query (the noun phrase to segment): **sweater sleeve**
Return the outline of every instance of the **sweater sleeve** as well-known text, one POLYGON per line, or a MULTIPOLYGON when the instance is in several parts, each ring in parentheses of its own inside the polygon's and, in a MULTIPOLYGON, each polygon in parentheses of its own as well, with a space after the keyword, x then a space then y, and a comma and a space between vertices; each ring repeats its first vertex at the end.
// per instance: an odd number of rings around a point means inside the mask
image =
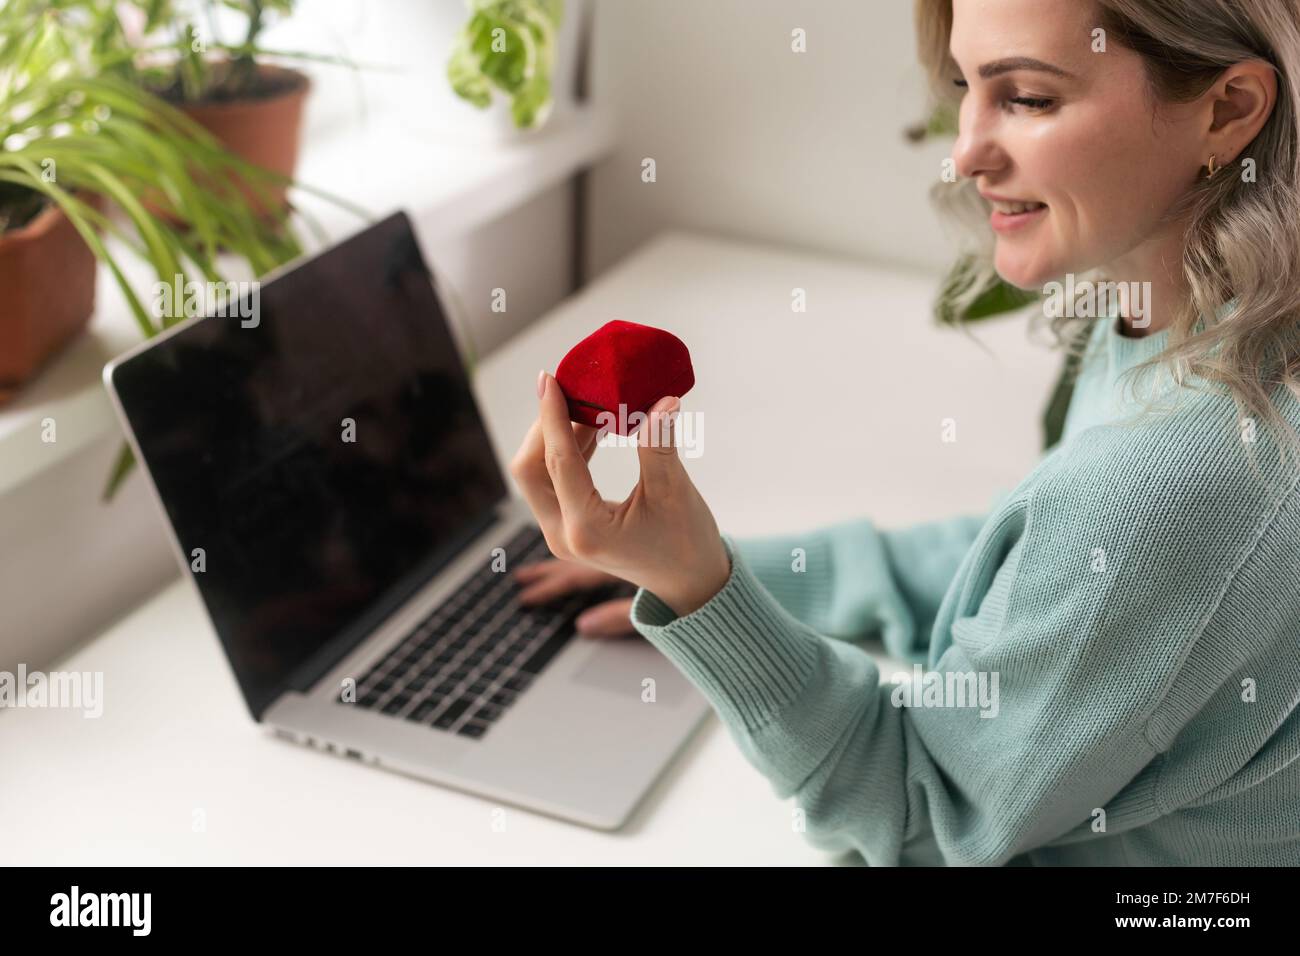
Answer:
POLYGON ((928 651, 930 634, 942 598, 985 521, 985 516, 963 515, 897 529, 882 529, 866 518, 800 533, 732 539, 754 577, 791 616, 824 636, 849 640, 878 635, 890 655, 922 663, 928 651))
POLYGON ((831 851, 857 850, 872 865, 898 865, 913 842, 935 851, 949 864, 999 865, 1056 839, 1088 839, 1096 812, 1154 762, 1158 752, 1146 735, 1151 715, 1205 626, 1225 585, 1214 551, 1229 558, 1222 530, 1204 519, 1210 503, 1159 497, 1145 512, 1122 497, 1131 489, 1115 483, 1095 486, 1102 501, 1046 495, 994 516, 963 579, 944 599, 936 626, 943 651, 919 684, 883 685, 870 655, 853 644, 828 638, 790 614, 758 581, 744 556, 724 534, 733 569, 724 587, 702 607, 681 618, 644 587, 635 597, 631 621, 708 699, 749 762, 768 778, 779 798, 795 797, 810 844, 831 851), (931 700, 934 676, 950 695, 931 700), (966 687, 965 704, 954 703, 966 687))

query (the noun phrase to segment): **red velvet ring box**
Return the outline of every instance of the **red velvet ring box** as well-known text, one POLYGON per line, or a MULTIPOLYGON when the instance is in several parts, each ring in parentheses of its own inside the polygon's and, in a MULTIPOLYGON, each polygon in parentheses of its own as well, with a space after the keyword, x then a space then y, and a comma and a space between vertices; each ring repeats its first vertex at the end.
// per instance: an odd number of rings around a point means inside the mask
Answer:
POLYGON ((565 395, 571 420, 626 436, 641 419, 631 420, 634 411, 646 414, 661 397, 685 395, 695 383, 689 352, 681 340, 664 329, 613 319, 574 346, 559 363, 555 377, 565 395))

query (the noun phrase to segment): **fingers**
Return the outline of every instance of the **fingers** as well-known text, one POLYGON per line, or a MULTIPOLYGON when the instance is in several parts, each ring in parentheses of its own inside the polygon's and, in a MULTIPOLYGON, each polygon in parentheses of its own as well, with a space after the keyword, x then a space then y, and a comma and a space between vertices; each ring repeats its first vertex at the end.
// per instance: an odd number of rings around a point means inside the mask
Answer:
POLYGON ((526 605, 542 603, 582 590, 587 586, 575 571, 579 570, 569 562, 552 559, 541 563, 524 566, 516 570, 515 575, 516 581, 523 587, 516 597, 520 604, 526 605))
MULTIPOLYGON (((544 457, 545 445, 540 416, 532 425, 514 459, 511 466, 511 472, 522 486, 527 482, 550 487, 553 495, 549 474, 546 469, 544 457)), ((572 431, 584 461, 590 461, 598 445, 599 430, 582 423, 571 422, 572 431)))
POLYGON ((594 527, 583 520, 604 503, 595 489, 587 464, 599 443, 598 429, 569 420, 568 409, 562 391, 549 374, 542 373, 538 382, 543 388, 539 417, 532 425, 509 468, 536 519, 551 551, 557 558, 572 558, 575 538, 585 545, 591 540, 594 527))
POLYGON ((577 422, 571 422, 572 428, 585 461, 590 461, 598 445, 599 432, 596 428, 577 422))
POLYGON ((544 446, 543 460, 550 478, 567 533, 564 539, 572 543, 576 536, 592 530, 587 523, 595 507, 603 503, 594 486, 586 460, 570 422, 567 405, 560 388, 551 375, 545 374, 540 417, 542 437, 544 446))
POLYGON ((515 477, 521 493, 537 520, 553 553, 558 540, 555 536, 562 522, 559 504, 544 461, 544 442, 540 417, 533 422, 510 467, 511 474, 515 477))
POLYGON ((633 598, 625 598, 605 602, 582 613, 576 620, 576 626, 581 635, 597 637, 613 637, 637 633, 632 625, 630 615, 633 598))
POLYGON ((541 603, 576 592, 588 591, 602 585, 617 582, 618 578, 600 570, 572 562, 553 558, 520 566, 513 572, 515 581, 522 588, 517 597, 520 603, 526 605, 541 603))
POLYGON ((643 484, 649 489, 659 486, 665 488, 675 483, 685 473, 676 445, 676 420, 680 410, 680 398, 667 396, 660 399, 653 405, 647 418, 638 434, 638 453, 643 484))
POLYGON ((518 595, 517 599, 521 605, 543 604, 572 593, 577 589, 571 581, 558 577, 542 579, 523 589, 518 595))
POLYGON ((514 571, 514 577, 519 583, 526 584, 540 579, 546 576, 552 565, 557 563, 554 558, 549 560, 536 562, 519 566, 514 571))

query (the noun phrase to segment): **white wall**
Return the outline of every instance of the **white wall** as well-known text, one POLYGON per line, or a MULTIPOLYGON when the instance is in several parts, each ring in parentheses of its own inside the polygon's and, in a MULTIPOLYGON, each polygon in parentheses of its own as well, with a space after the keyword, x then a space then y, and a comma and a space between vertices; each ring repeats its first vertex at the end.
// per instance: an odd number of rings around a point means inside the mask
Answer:
POLYGON ((470 336, 472 352, 480 359, 562 301, 572 292, 573 185, 567 182, 545 192, 524 205, 474 231, 451 240, 422 244, 427 259, 436 265, 440 277, 452 280, 458 300, 448 303, 455 313, 455 332, 464 354, 468 354, 465 337, 470 336), (509 299, 506 312, 493 312, 490 307, 494 289, 508 284, 509 299))
POLYGON ((589 200, 590 270, 600 272, 657 231, 671 225, 936 271, 948 264, 953 251, 926 197, 951 146, 943 141, 917 147, 904 141, 902 130, 925 116, 924 80, 916 62, 911 0, 656 0, 652 2, 596 0, 591 95, 613 104, 621 127, 619 152, 594 172, 589 200), (657 160, 657 183, 641 183, 642 158, 657 160), (806 30, 807 53, 791 53, 791 30, 806 30))

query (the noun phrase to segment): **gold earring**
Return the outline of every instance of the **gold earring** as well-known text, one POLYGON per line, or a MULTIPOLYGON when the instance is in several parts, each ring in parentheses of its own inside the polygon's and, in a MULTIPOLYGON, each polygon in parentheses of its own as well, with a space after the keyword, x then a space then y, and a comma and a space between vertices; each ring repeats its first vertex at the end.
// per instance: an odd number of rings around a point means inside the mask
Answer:
POLYGON ((1208 165, 1207 179, 1211 178, 1223 167, 1216 166, 1216 155, 1212 153, 1208 165))

